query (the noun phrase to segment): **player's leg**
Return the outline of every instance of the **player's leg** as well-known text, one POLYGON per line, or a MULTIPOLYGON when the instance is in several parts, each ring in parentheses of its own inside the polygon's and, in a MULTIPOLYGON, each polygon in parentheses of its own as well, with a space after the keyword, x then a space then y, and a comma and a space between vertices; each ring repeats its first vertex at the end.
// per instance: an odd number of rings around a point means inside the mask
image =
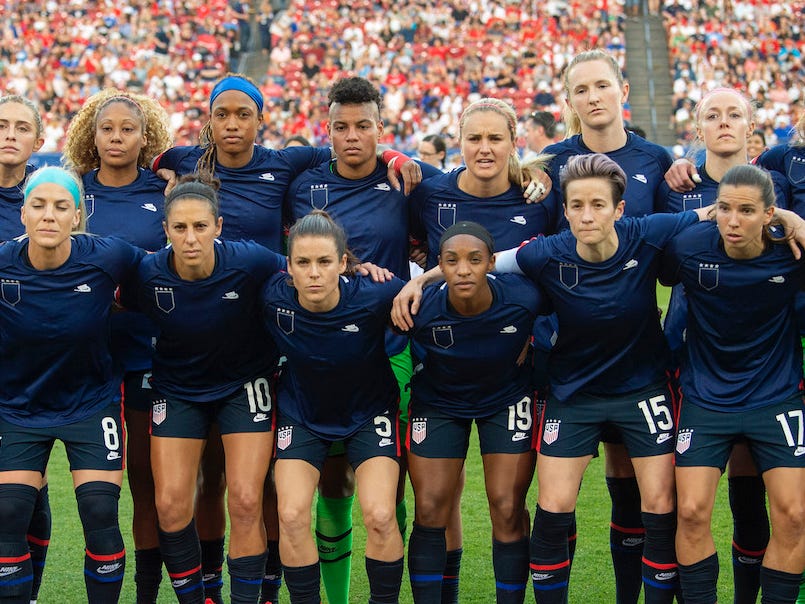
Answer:
POLYGON ((352 554, 352 511, 354 496, 354 473, 348 462, 342 441, 333 444, 322 469, 316 506, 316 522, 315 533, 321 568, 321 575, 328 601, 332 604, 348 604, 352 554))
POLYGON ((226 527, 225 495, 226 491, 226 478, 224 468, 225 464, 222 441, 216 425, 211 429, 202 457, 198 479, 195 518, 201 546, 202 573, 206 599, 212 600, 212 604, 222 604, 224 547, 226 527))

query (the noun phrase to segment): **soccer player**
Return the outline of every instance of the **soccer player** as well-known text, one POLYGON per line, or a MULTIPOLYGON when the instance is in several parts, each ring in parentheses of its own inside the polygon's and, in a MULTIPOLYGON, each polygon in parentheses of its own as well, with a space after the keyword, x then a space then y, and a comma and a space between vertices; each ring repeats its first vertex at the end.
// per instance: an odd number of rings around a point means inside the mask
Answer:
POLYGON ((416 499, 415 532, 409 551, 409 565, 414 602, 441 603, 443 569, 446 561, 445 531, 462 475, 473 419, 478 427, 492 527, 492 558, 498 603, 523 603, 528 578, 529 550, 528 532, 529 522, 525 499, 534 474, 536 417, 529 369, 523 362, 523 350, 527 348, 536 314, 543 309, 542 294, 527 279, 516 275, 489 275, 494 268, 494 243, 490 234, 478 223, 462 221, 450 226, 440 237, 439 262, 446 284, 425 289, 412 333, 419 363, 412 382, 411 428, 406 440, 411 478, 416 499))
POLYGON ((315 211, 297 221, 290 230, 288 242, 288 272, 292 281, 282 274, 270 279, 263 291, 264 322, 286 359, 278 387, 278 421, 275 475, 280 525, 280 548, 286 582, 293 604, 320 603, 319 555, 310 533, 311 506, 323 463, 333 442, 343 440, 359 486, 358 493, 367 532, 366 563, 371 603, 397 603, 403 570, 403 543, 395 518, 395 500, 399 471, 399 433, 396 419, 399 391, 385 348, 385 329, 392 300, 403 284, 397 277, 381 284, 352 275, 344 231, 324 212, 315 211))
POLYGON ((192 175, 183 177, 164 199, 164 230, 172 246, 148 256, 139 268, 137 278, 125 291, 124 304, 146 313, 160 330, 153 359, 154 399, 151 416, 151 456, 159 521, 159 547, 179 602, 204 602, 199 540, 193 517, 196 479, 204 446, 212 423, 217 422, 225 453, 230 531, 228 564, 233 602, 256 602, 266 563, 266 541, 261 512, 263 487, 273 447, 274 410, 271 383, 279 353, 259 321, 259 290, 266 278, 286 266, 283 257, 253 242, 216 242, 223 226, 214 185, 192 175))
MULTIPOLYGON (((507 249, 541 233, 549 232, 556 219, 547 200, 537 204, 523 204, 523 184, 527 181, 537 182, 538 177, 543 176, 540 158, 521 164, 516 149, 516 114, 509 104, 499 99, 483 98, 468 105, 459 120, 459 138, 464 167, 423 180, 411 195, 411 229, 416 239, 426 242, 428 250, 426 268, 437 266, 440 237, 446 229, 460 221, 475 221, 489 230, 500 249, 507 249)), ((457 487, 451 520, 447 524, 446 541, 447 555, 442 584, 442 604, 457 602, 462 551, 460 496, 464 480, 457 487)), ((412 546, 416 548, 420 534, 415 526, 411 536, 412 546)), ((548 189, 539 183, 536 188, 548 189)))
MULTIPOLYGON (((167 115, 157 102, 145 96, 108 89, 88 98, 71 122, 64 150, 65 161, 82 176, 87 214, 87 230, 98 235, 116 235, 143 249, 155 251, 164 247, 166 241, 162 223, 165 182, 148 169, 151 159, 170 146, 167 115)), ((138 604, 151 604, 156 601, 161 576, 162 560, 160 555, 149 444, 151 399, 150 378, 153 349, 152 340, 157 334, 152 322, 139 312, 114 313, 112 320, 112 353, 122 373, 123 403, 127 433, 127 474, 132 496, 134 515, 132 529, 135 547, 135 577, 138 604)))
MULTIPOLYGON (((558 339, 549 356, 550 397, 545 407, 538 446, 539 497, 531 541, 531 572, 537 603, 566 602, 570 560, 567 533, 574 520, 574 509, 583 472, 595 452, 605 426, 612 423, 621 432, 641 481, 642 513, 647 535, 642 567, 647 596, 654 602, 672 602, 676 585, 674 548, 673 429, 672 405, 666 372, 670 358, 656 312, 656 271, 661 249, 674 233, 706 216, 706 211, 623 219, 626 175, 618 165, 604 154, 587 154, 570 159, 563 170, 561 184, 566 216, 571 228, 557 235, 537 238, 519 249, 498 254, 496 270, 521 272, 543 287, 557 313, 558 339)), ((408 294, 438 275, 428 273, 411 281, 395 302, 393 317, 399 327, 409 326, 408 294)))
MULTIPOLYGON (((229 74, 216 83, 210 95, 210 119, 202 130, 200 145, 170 149, 155 159, 152 166, 155 171, 166 169, 182 174, 205 172, 213 174, 220 182, 221 215, 224 219, 222 235, 225 239, 253 240, 276 252, 283 251, 283 201, 289 184, 301 171, 321 165, 332 158, 332 150, 299 146, 276 151, 255 144, 257 133, 263 119, 263 99, 261 90, 248 78, 239 74, 229 74)), ((223 555, 225 523, 223 503, 224 479, 219 439, 210 437, 202 463, 202 477, 199 494, 198 527, 202 542, 206 593, 216 604, 221 603, 221 566, 223 555)), ((386 150, 381 154, 389 168, 388 175, 393 188, 398 188, 398 176, 402 174, 406 190, 416 184, 421 176, 418 165, 396 151, 386 150)), ((262 601, 275 601, 280 584, 280 565, 277 541, 271 538, 262 601)))
MULTIPOLYGON (((681 582, 686 603, 715 603, 718 560, 710 529, 716 487, 735 439, 745 438, 765 484, 769 500, 772 531, 759 574, 763 602, 795 602, 805 564, 805 438, 803 434, 802 365, 794 301, 805 276, 802 263, 783 246, 774 244, 767 228, 776 213, 773 181, 765 171, 751 165, 736 165, 720 178, 716 208, 716 222, 700 225, 677 236, 667 248, 663 266, 663 278, 684 284, 688 302, 687 338, 681 380, 684 399, 679 419, 676 455, 678 506, 677 548, 681 582)), ((805 222, 797 218, 800 233, 805 222)))
MULTIPOLYGON (((567 129, 567 139, 545 148, 544 153, 555 155, 549 163, 554 189, 558 194, 561 168, 571 156, 593 152, 606 154, 625 171, 628 184, 623 197, 625 204, 624 215, 636 217, 648 215, 660 210, 661 203, 660 188, 665 172, 671 165, 671 157, 664 148, 626 130, 622 109, 628 98, 629 87, 615 58, 599 49, 580 53, 571 60, 563 74, 565 101, 564 119, 567 129)), ((636 604, 640 594, 642 569, 641 560, 644 538, 639 491, 633 468, 625 451, 621 436, 614 430, 607 430, 603 438, 606 461, 606 480, 612 503, 610 530, 610 548, 615 576, 617 600, 620 604, 636 604)), ((560 211, 561 200, 556 198, 557 229, 567 228, 567 222, 560 211)), ((571 529, 571 549, 575 544, 575 523, 571 529)))
POLYGON ((0 554, 5 573, 0 582, 0 600, 16 604, 30 602, 33 576, 32 559, 25 533, 34 508, 52 446, 56 438, 64 443, 70 464, 78 509, 85 536, 84 578, 89 603, 118 602, 125 566, 125 550, 117 518, 123 462, 120 392, 109 345, 111 308, 116 285, 135 269, 144 252, 119 239, 72 235, 84 227, 83 195, 79 178, 65 169, 49 167, 34 172, 26 179, 21 217, 27 237, 0 245, 0 395, 0 554))
MULTIPOLYGON (((662 187, 667 200, 666 210, 673 212, 708 206, 716 202, 719 184, 724 175, 731 167, 746 164, 748 140, 753 130, 753 112, 749 101, 737 90, 726 88, 716 88, 705 95, 696 107, 697 138, 705 148, 704 160, 697 169, 701 182, 691 191, 680 193, 672 190, 664 182, 662 187)), ((760 566, 769 537, 765 490, 745 441, 735 445, 729 461, 729 497, 733 518, 732 562, 735 599, 736 604, 755 603, 759 588, 760 566)), ((664 328, 677 368, 682 351, 687 320, 687 303, 682 285, 677 283, 673 289, 664 328)), ((772 173, 778 207, 788 206, 788 187, 782 174, 772 173)))
MULTIPOLYGON (((25 179, 35 168, 28 162, 31 157, 44 143, 42 118, 35 104, 26 98, 16 95, 8 95, 0 98, 0 243, 23 234, 24 228, 20 221, 20 212, 23 202, 23 186, 25 179)), ((33 575, 31 601, 36 602, 41 583, 51 532, 51 515, 46 475, 39 491, 27 536, 33 567, 33 575)))

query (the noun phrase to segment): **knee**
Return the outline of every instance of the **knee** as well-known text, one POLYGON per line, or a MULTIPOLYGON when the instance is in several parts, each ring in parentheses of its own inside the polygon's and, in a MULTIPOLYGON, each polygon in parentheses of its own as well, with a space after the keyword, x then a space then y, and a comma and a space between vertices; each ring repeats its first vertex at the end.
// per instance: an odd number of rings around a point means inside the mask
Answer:
POLYGON ((192 493, 185 493, 179 490, 168 487, 160 489, 155 495, 155 503, 160 525, 162 529, 170 532, 181 529, 188 524, 193 515, 193 502, 192 493))
POLYGON ((253 488, 243 485, 230 485, 227 502, 229 515, 233 523, 237 522, 243 524, 251 524, 259 521, 262 513, 262 489, 253 488))
POLYGON ((301 506, 285 504, 278 507, 278 515, 280 527, 283 533, 290 535, 297 535, 301 533, 306 533, 310 531, 311 524, 310 505, 306 506, 301 506))
POLYGON ((649 493, 646 497, 641 496, 641 502, 642 510, 649 513, 658 514, 665 514, 673 511, 675 504, 674 497, 672 492, 660 492, 653 494, 649 493))
POLYGON ((677 509, 678 531, 698 531, 709 530, 710 522, 710 512, 707 506, 695 499, 687 498, 681 499, 677 503, 677 509))
POLYGON ((518 528, 522 525, 524 511, 524 506, 518 503, 511 494, 506 495, 501 493, 489 495, 489 500, 490 516, 493 524, 493 528, 504 529, 508 531, 518 528))
POLYGON ((81 521, 85 527, 90 523, 100 528, 105 528, 111 526, 117 526, 118 518, 118 504, 120 493, 120 487, 112 483, 100 481, 83 483, 75 489, 78 510, 81 521))
POLYGON ((368 534, 377 536, 379 538, 384 538, 395 531, 399 531, 396 520, 396 513, 393 505, 385 505, 378 503, 366 507, 363 512, 364 523, 368 534))
POLYGON ((775 504, 772 508, 772 530, 775 535, 786 535, 793 541, 801 541, 805 540, 805 502, 798 499, 799 500, 787 502, 783 505, 775 504))

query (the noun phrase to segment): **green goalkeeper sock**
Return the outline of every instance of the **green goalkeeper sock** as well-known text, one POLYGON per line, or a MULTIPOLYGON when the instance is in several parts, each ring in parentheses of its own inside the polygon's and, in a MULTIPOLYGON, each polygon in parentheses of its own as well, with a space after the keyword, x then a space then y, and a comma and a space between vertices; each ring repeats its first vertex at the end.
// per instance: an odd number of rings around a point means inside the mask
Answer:
POLYGON ((352 509, 354 496, 343 498, 329 498, 319 495, 317 502, 316 539, 320 561, 321 574, 329 604, 348 604, 350 581, 352 545, 352 509))

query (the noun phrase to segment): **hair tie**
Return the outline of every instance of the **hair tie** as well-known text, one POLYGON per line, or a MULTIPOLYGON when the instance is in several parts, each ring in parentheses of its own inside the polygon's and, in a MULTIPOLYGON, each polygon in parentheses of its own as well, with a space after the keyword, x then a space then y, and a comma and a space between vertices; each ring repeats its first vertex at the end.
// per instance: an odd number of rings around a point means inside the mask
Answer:
POLYGON ((73 198, 77 209, 80 207, 81 195, 78 183, 74 177, 67 171, 58 167, 44 167, 33 173, 29 178, 26 184, 24 192, 24 200, 27 201, 30 194, 35 188, 42 184, 52 183, 60 186, 67 190, 73 198))
POLYGON ((259 88, 248 80, 241 76, 227 76, 218 82, 213 89, 210 95, 210 110, 211 112, 215 99, 222 93, 229 90, 236 90, 242 92, 251 98, 257 106, 259 112, 262 113, 263 109, 263 96, 259 88))

